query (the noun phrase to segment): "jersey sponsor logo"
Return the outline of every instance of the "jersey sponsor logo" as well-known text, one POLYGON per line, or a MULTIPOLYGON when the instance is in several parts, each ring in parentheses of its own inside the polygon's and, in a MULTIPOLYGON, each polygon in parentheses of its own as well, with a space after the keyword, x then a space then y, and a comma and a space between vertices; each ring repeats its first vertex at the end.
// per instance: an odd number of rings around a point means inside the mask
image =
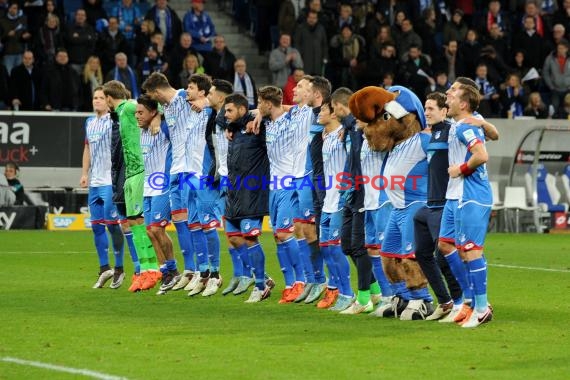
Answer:
POLYGON ((158 213, 156 213, 154 217, 154 219, 159 220, 161 217, 162 216, 160 212, 158 213))
POLYGON ((440 138, 441 136, 441 131, 437 131, 434 133, 434 137, 436 140, 440 138))
POLYGON ((160 223, 161 228, 162 227, 165 227, 168 223, 168 221, 166 220, 162 220, 160 223))
POLYGON ((252 227, 251 226, 249 222, 246 222, 244 226, 245 231, 246 230, 248 230, 252 227))
POLYGON ((470 142, 475 139, 476 139, 476 135, 475 135, 474 131, 469 129, 463 132, 463 137, 469 142, 470 142))
POLYGON ((470 243, 472 242, 469 243, 464 246, 465 251, 466 250, 469 250, 474 248, 475 247, 474 243, 470 243))
POLYGON ((283 225, 285 225, 285 226, 290 224, 290 219, 288 218, 284 218, 283 221, 283 225))
POLYGON ((405 248, 406 252, 408 252, 412 251, 413 247, 412 243, 411 242, 407 242, 405 248))
POLYGON ((256 235, 260 235, 260 231, 261 233, 260 229, 256 228, 249 232, 249 235, 256 236, 256 235))

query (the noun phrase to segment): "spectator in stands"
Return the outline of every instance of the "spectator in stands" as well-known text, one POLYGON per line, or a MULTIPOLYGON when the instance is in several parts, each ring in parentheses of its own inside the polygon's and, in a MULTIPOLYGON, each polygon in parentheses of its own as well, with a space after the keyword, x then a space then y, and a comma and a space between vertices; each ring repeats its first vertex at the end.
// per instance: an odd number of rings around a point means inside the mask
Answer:
MULTIPOLYGON (((297 19, 297 23, 300 24, 306 21, 308 12, 311 10, 317 12, 318 16, 318 22, 323 25, 327 33, 327 38, 329 39, 337 33, 338 33, 338 29, 333 21, 334 17, 326 10, 322 8, 322 4, 321 0, 309 0, 305 3, 308 5, 301 10, 297 19)), ((284 31, 280 31, 281 34, 285 34, 284 31)))
POLYGON ((566 119, 570 120, 570 93, 569 92, 564 98, 563 106, 559 109, 559 111, 555 113, 555 118, 560 119, 566 119))
POLYGON ((89 112, 93 112, 92 99, 92 95, 95 89, 103 85, 103 73, 100 60, 97 56, 90 56, 88 59, 84 68, 81 79, 82 89, 82 111, 89 112))
POLYGON ((22 63, 22 55, 25 48, 25 44, 31 41, 31 35, 27 29, 27 19, 22 10, 20 9, 18 1, 12 0, 4 17, 0 21, 0 30, 1 44, 3 44, 4 64, 9 73, 12 68, 22 63))
POLYGON ((257 108, 257 91, 255 83, 253 79, 247 72, 247 68, 245 59, 240 58, 235 61, 234 68, 235 72, 233 84, 234 92, 243 95, 247 98, 248 102, 249 109, 253 109, 257 108))
POLYGON ((379 55, 375 47, 374 51, 369 54, 369 61, 367 67, 367 73, 368 83, 372 85, 378 85, 382 81, 384 74, 388 72, 393 73, 397 72, 399 69, 399 63, 396 52, 396 48, 393 42, 387 42, 380 46, 379 55))
POLYGON ((341 3, 340 5, 340 9, 338 19, 336 23, 337 32, 341 30, 343 26, 348 25, 352 26, 354 31, 354 29, 358 26, 354 24, 352 15, 353 11, 352 6, 348 3, 341 3))
POLYGON ((153 20, 156 28, 160 30, 164 36, 167 50, 174 46, 182 31, 182 24, 176 12, 168 6, 167 0, 155 0, 155 5, 149 9, 144 19, 153 20))
POLYGON ((536 0, 526 0, 525 7, 524 6, 525 12, 521 20, 521 25, 522 23, 524 29, 527 29, 526 24, 525 26, 527 17, 533 18, 534 24, 534 28, 537 34, 543 39, 548 33, 548 27, 540 13, 540 8, 539 8, 536 0))
MULTIPOLYGON (((188 86, 180 86, 179 83, 180 75, 182 70, 183 62, 187 58, 188 54, 199 56, 198 52, 193 48, 193 40, 190 34, 185 32, 180 35, 179 42, 169 53, 167 59, 169 68, 168 73, 169 82, 173 85, 174 88, 185 88, 188 86)), ((199 63, 196 67, 200 66, 199 63)))
POLYGON ((436 92, 445 93, 451 86, 451 82, 448 77, 447 73, 444 71, 440 71, 435 73, 435 82, 427 86, 425 90, 424 94, 426 97, 429 93, 436 92))
POLYGON ((55 57, 55 53, 57 49, 64 46, 64 36, 61 31, 59 18, 54 14, 48 14, 45 20, 45 24, 40 28, 34 38, 34 52, 38 62, 40 65, 45 64, 53 64, 55 57))
POLYGON ((280 4, 278 15, 278 25, 277 23, 279 33, 286 33, 292 36, 295 30, 296 22, 295 13, 296 15, 295 7, 292 0, 282 0, 280 4))
POLYGON ((197 55, 192 53, 188 53, 185 57, 183 63, 183 69, 179 72, 175 83, 177 87, 172 86, 175 88, 187 88, 190 78, 194 74, 201 74, 205 73, 205 69, 201 66, 197 55))
POLYGON ((509 66, 511 66, 511 71, 517 73, 520 78, 527 93, 538 91, 541 84, 541 78, 539 77, 532 79, 525 79, 525 77, 531 68, 526 64, 525 58, 526 54, 524 50, 516 50, 513 55, 513 63, 509 66))
POLYGON ((544 119, 551 118, 554 113, 554 108, 550 105, 551 106, 546 106, 541 97, 540 92, 532 92, 528 98, 528 102, 523 112, 523 116, 529 116, 534 117, 537 119, 544 119))
POLYGON ((499 98, 501 105, 501 117, 512 118, 522 116, 527 99, 527 95, 522 86, 518 74, 514 73, 509 73, 506 80, 501 86, 499 93, 499 98))
POLYGON ((463 19, 464 13, 462 9, 456 9, 452 15, 452 19, 445 24, 443 28, 443 42, 445 46, 450 40, 460 41, 465 39, 467 33, 468 27, 463 19))
POLYGON ((124 53, 117 53, 115 57, 115 67, 108 72, 105 77, 105 82, 112 80, 117 80, 123 83, 128 90, 129 90, 131 94, 131 98, 136 99, 140 94, 140 82, 135 71, 128 65, 128 56, 124 53))
POLYGON ((383 76, 380 86, 381 87, 387 90, 388 89, 392 86, 395 85, 395 74, 391 72, 386 72, 383 76))
POLYGON ((226 46, 225 39, 222 35, 214 36, 214 49, 210 52, 206 54, 203 62, 204 68, 207 74, 216 79, 223 79, 232 82, 234 78, 234 64, 236 59, 234 55, 226 46))
POLYGON ((570 31, 570 0, 563 0, 562 5, 559 9, 555 14, 553 18, 553 23, 556 24, 560 24, 564 26, 567 31, 570 31))
POLYGON ((440 55, 433 63, 433 69, 438 71, 442 71, 446 73, 447 78, 450 82, 454 82, 456 77, 460 77, 465 75, 465 63, 462 56, 459 52, 458 46, 458 42, 454 40, 450 40, 444 48, 444 54, 440 55))
POLYGON ((491 25, 486 38, 484 38, 484 45, 489 45, 493 47, 499 57, 504 60, 509 56, 509 43, 501 29, 499 25, 495 23, 491 25))
POLYGON ((305 74, 304 70, 301 68, 296 68, 293 73, 289 76, 286 84, 283 89, 283 104, 288 105, 294 105, 295 103, 293 100, 293 93, 294 89, 297 85, 298 82, 302 79, 305 74))
POLYGON ((108 21, 108 27, 100 33, 97 42, 97 52, 101 60, 102 68, 104 72, 110 71, 114 64, 114 58, 117 53, 122 52, 130 56, 129 46, 126 38, 119 29, 119 20, 115 17, 110 17, 108 21))
POLYGON ((136 33, 135 42, 135 48, 134 52, 137 57, 137 61, 144 59, 144 54, 146 50, 151 43, 151 37, 155 32, 155 26, 154 21, 150 20, 143 20, 141 23, 141 27, 140 32, 136 33))
POLYGON ((4 175, 11 190, 15 196, 15 201, 12 205, 23 205, 25 198, 24 188, 18 178, 19 172, 19 167, 16 163, 12 162, 8 162, 5 167, 4 175))
POLYGON ((288 76, 297 68, 301 68, 305 65, 298 50, 292 47, 291 46, 291 36, 287 34, 281 34, 279 41, 279 46, 271 51, 269 58, 269 68, 272 73, 272 83, 276 86, 283 88, 287 81, 288 76))
POLYGON ((554 43, 554 45, 563 40, 568 40, 568 36, 566 28, 561 24, 556 24, 553 26, 552 33, 552 40, 554 43))
POLYGON ((78 111, 81 98, 80 93, 80 81, 79 76, 74 70, 69 63, 69 56, 65 49, 61 48, 57 51, 54 64, 48 67, 43 75, 42 88, 40 95, 40 102, 43 110, 50 111, 78 111))
POLYGON ((213 48, 212 40, 216 33, 215 27, 208 13, 204 11, 204 0, 192 0, 191 5, 192 8, 186 13, 183 19, 183 25, 184 31, 190 34, 194 43, 193 48, 200 53, 211 52, 213 48))
POLYGON ((459 53, 463 58, 465 65, 465 75, 469 77, 474 76, 475 72, 476 64, 480 55, 481 46, 477 32, 473 29, 469 29, 464 40, 459 49, 459 53))
POLYGON ((417 21, 417 25, 415 29, 417 34, 421 37, 422 41, 422 51, 429 56, 434 57, 438 48, 436 45, 436 35, 441 31, 437 29, 437 20, 435 10, 430 7, 423 10, 423 17, 417 21))
POLYGON ((340 33, 335 36, 331 39, 330 48, 331 65, 333 70, 331 70, 334 74, 331 79, 334 88, 342 87, 346 87, 356 91, 359 84, 358 81, 365 73, 363 64, 366 61, 367 55, 365 48, 365 41, 363 37, 353 32, 353 27, 346 23, 341 29, 340 33))
POLYGON ((422 46, 422 39, 418 34, 414 32, 411 20, 406 19, 401 22, 401 31, 400 35, 396 38, 397 47, 401 59, 407 53, 412 45, 417 45, 421 50, 422 46))
POLYGON ((39 109, 41 86, 41 79, 42 77, 39 69, 34 64, 34 54, 30 51, 26 51, 23 55, 22 64, 14 68, 11 73, 10 80, 10 104, 12 105, 12 109, 16 109, 28 111, 37 110, 39 109))
POLYGON ((28 26, 28 30, 33 37, 37 32, 44 22, 43 11, 43 1, 26 1, 21 4, 23 7, 23 11, 27 18, 28 26))
POLYGON ((396 13, 395 18, 393 23, 391 23, 391 29, 392 29, 391 33, 397 44, 398 50, 399 48, 399 41, 403 32, 402 29, 402 25, 403 21, 407 19, 406 11, 402 10, 398 10, 396 13))
POLYGON ((58 7, 58 4, 56 0, 48 0, 44 2, 44 7, 42 11, 42 22, 44 22, 48 15, 53 15, 57 16, 60 22, 60 25, 63 25, 65 21, 65 15, 62 7, 58 7))
POLYGON ((9 104, 9 85, 10 79, 9 74, 4 65, 0 62, 0 110, 6 110, 9 104))
POLYGON ((478 87, 481 98, 478 111, 481 114, 486 118, 495 116, 498 112, 497 102, 499 98, 499 93, 498 95, 496 84, 490 81, 487 76, 487 66, 482 63, 477 66, 476 71, 475 81, 478 87))
POLYGON ((307 14, 307 18, 305 22, 297 26, 294 37, 295 46, 303 60, 303 67, 306 74, 313 75, 322 75, 324 66, 328 59, 328 48, 329 42, 324 27, 318 23, 318 13, 310 10, 307 14))
POLYGON ((487 67, 487 76, 491 82, 497 84, 503 82, 507 75, 509 68, 500 56, 498 56, 496 52, 492 46, 488 45, 482 48, 481 50, 479 59, 477 60, 477 64, 484 63, 487 67))
POLYGON ((532 52, 533 53, 526 56, 527 64, 531 67, 538 69, 540 69, 545 58, 545 41, 537 32, 535 28, 535 18, 532 16, 526 16, 524 19, 524 29, 520 31, 513 36, 512 47, 513 50, 517 50, 524 49, 528 52, 532 52))
POLYGON ((166 66, 158 52, 157 46, 153 44, 150 45, 147 50, 146 56, 143 61, 139 65, 138 71, 141 84, 154 72, 159 72, 165 74, 167 66, 166 66))
POLYGON ((141 24, 143 20, 143 16, 139 5, 133 2, 133 0, 121 0, 121 3, 116 5, 112 10, 110 16, 117 18, 119 23, 119 29, 127 39, 129 41, 134 41, 136 30, 141 24))
POLYGON ((83 8, 86 13, 86 19, 87 23, 93 27, 95 27, 97 21, 103 19, 103 20, 108 18, 107 14, 102 4, 102 0, 83 0, 83 8))
POLYGON ((431 84, 435 84, 435 81, 432 77, 433 74, 430 66, 431 62, 430 58, 422 53, 421 48, 417 45, 412 45, 402 59, 400 66, 400 73, 399 77, 403 84, 407 86, 418 95, 423 104, 424 102, 424 95, 426 87, 431 84))
POLYGON ((166 43, 164 37, 164 36, 160 31, 156 31, 152 34, 151 38, 150 42, 151 42, 149 46, 154 44, 156 47, 157 51, 160 56, 164 58, 167 54, 166 43))
POLYGON ((566 95, 570 90, 570 68, 569 43, 564 40, 557 44, 555 51, 548 55, 544 62, 542 72, 544 81, 551 92, 551 102, 557 113, 558 112, 566 95))
POLYGON ((69 55, 69 61, 74 69, 78 74, 82 73, 83 67, 89 56, 93 55, 95 51, 97 36, 93 27, 86 22, 86 13, 84 9, 78 9, 75 13, 75 20, 73 24, 69 26, 65 35, 65 45, 69 55))
POLYGON ((492 26, 495 24, 497 25, 502 36, 508 38, 510 33, 510 22, 508 13, 501 10, 501 2, 498 0, 491 0, 488 5, 488 9, 484 12, 481 15, 474 26, 478 28, 480 35, 490 35, 492 26))

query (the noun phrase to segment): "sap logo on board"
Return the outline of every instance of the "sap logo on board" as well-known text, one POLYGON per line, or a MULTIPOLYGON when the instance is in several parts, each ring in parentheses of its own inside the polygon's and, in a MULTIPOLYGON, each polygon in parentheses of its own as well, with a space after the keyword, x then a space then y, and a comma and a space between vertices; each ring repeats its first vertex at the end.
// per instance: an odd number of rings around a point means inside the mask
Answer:
POLYGON ((67 228, 74 222, 76 218, 74 217, 54 217, 53 220, 54 227, 59 228, 67 228))

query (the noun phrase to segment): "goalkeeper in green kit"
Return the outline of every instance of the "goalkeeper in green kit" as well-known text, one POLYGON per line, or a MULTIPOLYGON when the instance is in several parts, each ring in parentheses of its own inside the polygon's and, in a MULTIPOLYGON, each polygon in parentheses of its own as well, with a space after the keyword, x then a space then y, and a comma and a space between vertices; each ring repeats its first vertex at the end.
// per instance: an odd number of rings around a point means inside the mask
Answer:
POLYGON ((124 190, 126 210, 126 215, 130 225, 141 268, 140 275, 136 276, 128 291, 134 292, 153 288, 161 278, 156 255, 151 241, 146 232, 143 215, 144 167, 144 162, 140 142, 140 130, 135 116, 136 102, 128 100, 129 92, 121 82, 113 80, 104 84, 103 91, 109 108, 116 111, 119 119, 119 130, 122 143, 125 165, 125 177, 124 190))

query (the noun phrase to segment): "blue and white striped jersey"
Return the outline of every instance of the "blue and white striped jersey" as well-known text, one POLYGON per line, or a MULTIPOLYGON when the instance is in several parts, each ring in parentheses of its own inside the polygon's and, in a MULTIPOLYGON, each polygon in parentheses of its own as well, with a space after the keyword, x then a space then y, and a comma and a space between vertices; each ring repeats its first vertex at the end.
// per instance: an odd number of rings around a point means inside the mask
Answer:
POLYGON ((224 131, 227 125, 227 121, 224 114, 224 110, 222 108, 217 115, 216 120, 215 133, 213 137, 214 139, 215 154, 217 162, 216 164, 217 168, 217 173, 221 176, 228 177, 228 167, 227 163, 229 140, 225 137, 224 131))
POLYGON ((307 105, 300 107, 296 105, 289 110, 290 120, 290 129, 294 131, 293 144, 295 147, 295 151, 293 159, 293 169, 291 173, 289 173, 297 178, 301 178, 309 173, 306 170, 308 152, 308 148, 310 141, 310 129, 313 118, 313 112, 311 107, 307 105))
MULTIPOLYGON (((461 154, 461 151, 458 146, 452 151, 450 141, 456 138, 456 128, 463 120, 456 121, 451 118, 451 127, 450 127, 448 140, 449 150, 448 154, 449 156, 449 166, 458 165, 462 164, 464 161, 465 155, 461 154)), ((461 182, 461 178, 451 178, 450 176, 449 180, 446 195, 446 199, 453 200, 459 200, 461 197, 463 191, 461 182)), ((483 116, 475 112, 472 116, 478 119, 484 120, 483 116)))
POLYGON ((272 179, 271 190, 279 190, 285 187, 290 187, 292 181, 294 177, 294 160, 298 150, 296 143, 296 130, 290 127, 290 114, 284 113, 273 121, 269 120, 266 124, 266 140, 267 152, 270 164, 270 174, 272 179))
POLYGON ((90 155, 89 182, 90 187, 106 186, 112 184, 111 175, 111 149, 112 121, 109 113, 98 118, 94 116, 87 119, 85 123, 85 143, 89 145, 90 155))
POLYGON ((164 105, 163 110, 165 119, 168 126, 172 150, 172 165, 170 170, 170 174, 176 174, 190 171, 190 166, 189 157, 186 153, 186 145, 188 138, 188 126, 190 122, 190 106, 186 100, 186 90, 178 90, 177 94, 169 103, 164 105))
POLYGON ((388 157, 385 165, 383 174, 386 187, 386 193, 394 208, 397 209, 403 209, 414 203, 427 201, 427 184, 428 172, 427 151, 430 139, 430 135, 423 133, 418 133, 412 137, 398 144, 388 153, 388 157))
POLYGON ((189 159, 189 172, 201 177, 204 175, 208 175, 208 170, 210 166, 211 155, 207 154, 208 146, 207 148, 206 133, 207 123, 212 111, 211 107, 206 107, 200 113, 190 109, 190 120, 187 126, 188 130, 188 137, 186 145, 186 153, 189 159))
POLYGON ((361 164, 362 176, 368 179, 368 183, 364 184, 364 208, 367 210, 374 210, 380 208, 380 192, 383 185, 382 181, 380 177, 382 166, 386 153, 382 152, 372 151, 369 146, 368 142, 365 138, 362 144, 360 156, 361 164))
POLYGON ((158 173, 163 173, 168 176, 172 162, 172 152, 171 143, 169 137, 169 130, 165 121, 162 121, 160 130, 157 134, 153 136, 149 129, 141 129, 140 139, 145 169, 144 196, 153 196, 160 195, 169 191, 169 187, 165 185, 163 189, 160 183, 150 183, 148 179, 152 176, 155 178, 164 178, 164 176, 155 174, 158 173))
POLYGON ((339 189, 340 183, 338 180, 339 174, 343 172, 347 157, 347 153, 343 142, 341 141, 340 136, 343 126, 339 125, 335 130, 327 134, 323 133, 323 144, 322 151, 323 159, 324 179, 320 180, 318 186, 326 187, 326 192, 322 212, 333 213, 339 211, 343 206, 341 202, 339 189))
MULTIPOLYGON (((458 184, 457 189, 461 190, 459 208, 463 202, 473 202, 485 206, 493 206, 492 194, 488 178, 486 163, 477 167, 474 173, 468 176, 461 175, 456 178, 458 184)), ((449 144, 449 151, 450 161, 452 156, 456 159, 461 158, 460 164, 468 161, 472 154, 470 150, 474 146, 480 144, 485 144, 485 139, 483 129, 467 124, 460 123, 456 125, 453 136, 450 135, 449 144)))

